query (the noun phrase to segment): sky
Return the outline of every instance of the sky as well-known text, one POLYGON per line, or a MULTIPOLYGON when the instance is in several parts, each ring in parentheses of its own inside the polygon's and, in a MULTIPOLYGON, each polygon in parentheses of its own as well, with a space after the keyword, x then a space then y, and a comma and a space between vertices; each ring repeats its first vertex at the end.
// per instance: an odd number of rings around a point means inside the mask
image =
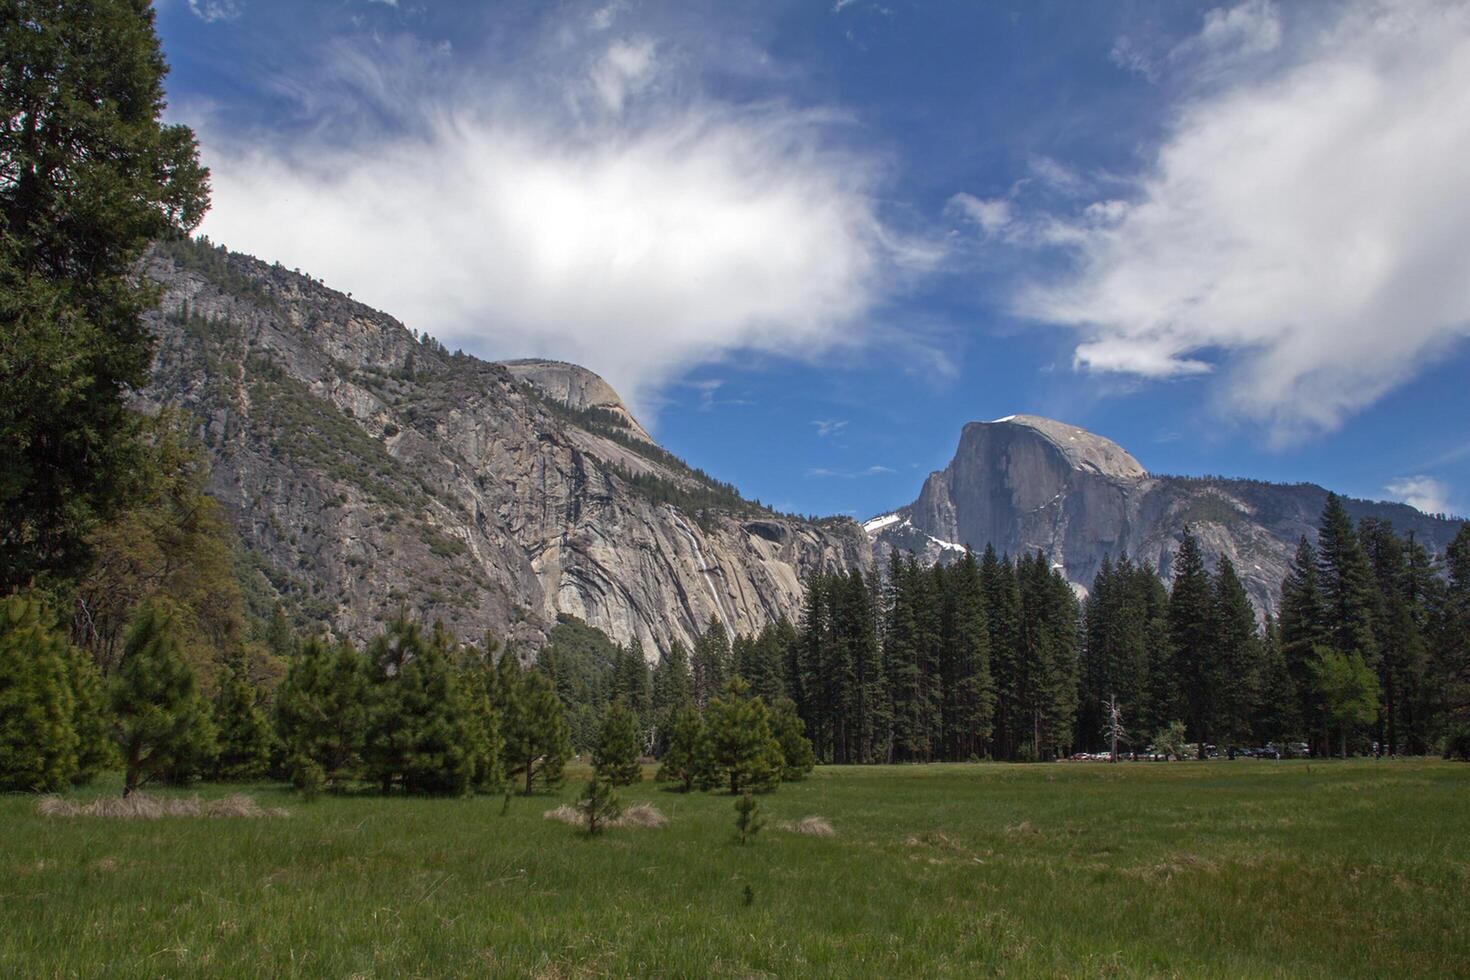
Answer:
POLYGON ((925 476, 949 462, 963 423, 1025 412, 1057 418, 1115 439, 1151 471, 1313 482, 1356 496, 1403 500, 1429 512, 1470 513, 1470 4, 1447 0, 1050 3, 891 0, 670 2, 457 2, 430 0, 159 0, 170 118, 194 126, 213 179, 213 207, 200 230, 217 242, 320 278, 447 344, 487 358, 550 356, 581 363, 607 378, 666 447, 752 496, 791 512, 869 517, 913 501, 925 476))

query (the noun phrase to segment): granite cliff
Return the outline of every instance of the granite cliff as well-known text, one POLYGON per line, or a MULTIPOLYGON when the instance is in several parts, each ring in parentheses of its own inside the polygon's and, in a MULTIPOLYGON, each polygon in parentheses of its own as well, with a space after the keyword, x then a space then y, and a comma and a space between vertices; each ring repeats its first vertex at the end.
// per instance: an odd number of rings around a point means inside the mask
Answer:
POLYGON ((159 340, 149 403, 176 403, 196 416, 213 465, 208 490, 225 505, 254 571, 302 619, 362 641, 401 606, 470 639, 488 632, 529 651, 562 613, 577 616, 623 643, 639 642, 650 659, 676 639, 687 643, 716 615, 736 631, 755 631, 776 616, 797 614, 803 575, 817 569, 865 566, 871 554, 859 526, 845 519, 815 522, 773 513, 661 450, 604 380, 578 366, 543 360, 492 363, 454 352, 307 276, 203 244, 178 242, 158 247, 147 270, 164 292, 151 321, 159 340))
MULTIPOLYGON (((1183 528, 1191 527, 1212 566, 1221 554, 1230 556, 1259 611, 1273 613, 1288 564, 1302 535, 1315 540, 1317 523, 1328 492, 1315 484, 1282 485, 1243 479, 1152 476, 1127 451, 1110 440, 1071 425, 1035 416, 1019 415, 964 426, 955 456, 945 469, 930 474, 913 504, 865 523, 879 560, 895 547, 938 561, 963 553, 966 544, 978 550, 989 544, 1012 554, 1040 550, 1080 589, 1089 586, 1104 556, 1128 555, 1154 564, 1167 577, 1183 528)), ((1370 516, 1390 520, 1400 532, 1413 532, 1429 549, 1440 552, 1456 532, 1459 523, 1427 516, 1406 505, 1347 499, 1344 504, 1355 520, 1370 516)))

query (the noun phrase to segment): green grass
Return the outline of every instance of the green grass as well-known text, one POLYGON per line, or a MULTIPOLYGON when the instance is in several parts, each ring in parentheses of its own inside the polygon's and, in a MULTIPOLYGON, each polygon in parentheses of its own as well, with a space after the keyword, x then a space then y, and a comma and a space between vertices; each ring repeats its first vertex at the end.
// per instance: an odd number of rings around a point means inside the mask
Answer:
POLYGON ((653 800, 672 820, 666 829, 622 829, 591 840, 541 814, 573 793, 514 800, 503 818, 500 799, 327 798, 304 804, 271 785, 249 788, 262 804, 290 807, 285 820, 176 819, 147 822, 41 818, 31 797, 0 797, 0 976, 766 976, 1379 976, 1466 976, 1470 969, 1470 766, 1427 761, 1238 763, 991 765, 826 769, 761 801, 771 823, 751 846, 735 845, 730 797, 668 794, 648 782, 621 792, 624 801, 653 800), (829 817, 839 836, 823 840, 783 833, 774 824, 810 814, 829 817))

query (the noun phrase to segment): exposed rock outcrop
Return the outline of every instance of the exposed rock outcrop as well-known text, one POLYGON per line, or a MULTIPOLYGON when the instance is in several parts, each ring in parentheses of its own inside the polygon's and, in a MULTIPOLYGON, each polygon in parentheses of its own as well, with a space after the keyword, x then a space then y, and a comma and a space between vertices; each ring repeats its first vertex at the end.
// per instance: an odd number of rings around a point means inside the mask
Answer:
MULTIPOLYGON (((1153 563, 1167 576, 1184 526, 1192 527, 1212 565, 1221 554, 1230 556, 1259 611, 1273 613, 1288 565, 1302 534, 1313 540, 1328 491, 1313 484, 1285 485, 1238 479, 1152 476, 1117 443, 1076 427, 1034 416, 1020 415, 965 425, 952 463, 927 478, 915 503, 864 524, 881 560, 894 548, 912 551, 934 562, 989 544, 1012 554, 1041 550, 1080 588, 1089 586, 1104 556, 1127 554, 1153 563)), ((1459 524, 1429 517, 1403 504, 1344 501, 1354 519, 1370 516, 1391 520, 1401 532, 1411 531, 1430 549, 1441 550, 1453 536, 1459 524)))
POLYGON ((306 618, 361 641, 402 606, 471 639, 488 632, 528 650, 538 644, 559 612, 576 615, 623 643, 640 642, 650 660, 677 639, 687 644, 716 615, 737 631, 754 631, 779 614, 796 615, 805 573, 870 562, 867 541, 851 520, 814 523, 758 508, 660 449, 604 380, 581 367, 549 361, 485 362, 415 338, 402 324, 304 276, 242 256, 195 244, 175 243, 159 248, 148 269, 165 293, 152 322, 160 341, 148 401, 179 403, 197 415, 213 463, 210 490, 225 505, 264 584, 306 618))

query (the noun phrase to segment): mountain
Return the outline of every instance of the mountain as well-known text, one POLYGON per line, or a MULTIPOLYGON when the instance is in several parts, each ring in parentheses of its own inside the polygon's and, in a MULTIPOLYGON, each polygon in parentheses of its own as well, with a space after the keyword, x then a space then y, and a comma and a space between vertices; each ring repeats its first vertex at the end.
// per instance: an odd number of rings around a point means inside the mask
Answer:
POLYGON ((149 405, 178 404, 196 416, 212 465, 208 488, 230 514, 258 589, 284 602, 299 618, 361 642, 401 607, 476 640, 486 632, 527 649, 540 643, 559 615, 577 616, 623 643, 639 642, 650 659, 677 639, 688 645, 715 615, 736 631, 749 632, 799 608, 802 577, 813 570, 866 566, 871 553, 859 526, 845 519, 815 522, 772 512, 659 448, 605 380, 579 366, 542 359, 492 363, 456 353, 304 275, 202 243, 174 242, 157 247, 146 271, 162 288, 162 303, 150 319, 158 340, 153 383, 143 396, 149 405))
MULTIPOLYGON (((1259 611, 1273 612, 1288 565, 1302 534, 1312 540, 1328 491, 1313 484, 1282 485, 1243 479, 1151 475, 1117 443, 1074 426, 1035 416, 1019 415, 965 425, 951 464, 928 477, 914 503, 864 524, 880 561, 894 548, 912 551, 933 562, 990 544, 1012 554, 1041 550, 1077 587, 1089 587, 1103 557, 1123 554, 1154 563, 1166 577, 1183 528, 1192 527, 1212 565, 1222 554, 1230 556, 1259 611)), ((1369 517, 1390 520, 1399 532, 1411 532, 1431 550, 1442 551, 1453 536, 1460 522, 1429 517, 1406 505, 1347 499, 1343 503, 1354 520, 1369 517)))

